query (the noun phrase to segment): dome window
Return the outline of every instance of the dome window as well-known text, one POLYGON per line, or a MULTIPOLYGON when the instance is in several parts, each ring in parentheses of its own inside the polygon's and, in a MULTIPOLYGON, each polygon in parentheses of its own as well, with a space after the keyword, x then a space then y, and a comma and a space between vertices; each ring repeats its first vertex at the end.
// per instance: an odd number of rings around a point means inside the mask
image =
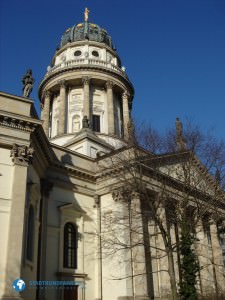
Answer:
POLYGON ((98 51, 94 50, 93 52, 92 50, 92 55, 95 57, 99 57, 99 55, 98 51))
POLYGON ((74 53, 74 57, 75 55, 76 57, 81 56, 82 52, 80 50, 76 50, 74 53))

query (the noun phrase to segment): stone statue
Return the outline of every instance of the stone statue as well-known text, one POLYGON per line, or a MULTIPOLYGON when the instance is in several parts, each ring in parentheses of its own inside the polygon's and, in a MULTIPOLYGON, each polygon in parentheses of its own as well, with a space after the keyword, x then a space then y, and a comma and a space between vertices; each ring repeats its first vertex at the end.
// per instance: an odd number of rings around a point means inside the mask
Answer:
POLYGON ((85 128, 89 128, 89 122, 87 117, 86 114, 83 118, 82 123, 82 127, 85 128))
POLYGON ((176 141, 178 150, 185 150, 186 148, 186 146, 185 142, 183 138, 183 127, 182 123, 178 117, 176 119, 176 141))
POLYGON ((176 129, 177 139, 183 138, 182 137, 183 126, 179 118, 177 116, 176 121, 176 129))
POLYGON ((90 10, 87 9, 89 8, 85 8, 84 17, 86 23, 88 20, 90 10))
POLYGON ((28 98, 30 95, 32 91, 34 82, 34 78, 32 76, 32 70, 30 69, 28 69, 22 80, 23 86, 23 97, 24 97, 28 98))

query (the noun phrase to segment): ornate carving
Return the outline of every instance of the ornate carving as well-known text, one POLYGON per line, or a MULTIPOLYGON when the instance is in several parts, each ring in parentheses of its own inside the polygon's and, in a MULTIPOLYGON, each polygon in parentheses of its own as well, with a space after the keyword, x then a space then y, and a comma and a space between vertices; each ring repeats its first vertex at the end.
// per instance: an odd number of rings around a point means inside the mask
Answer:
POLYGON ((83 78, 82 76, 82 81, 83 85, 89 85, 90 81, 90 78, 88 76, 84 76, 83 78))
POLYGON ((105 85, 106 87, 106 89, 112 89, 114 85, 115 84, 111 81, 107 81, 105 85))
POLYGON ((114 201, 127 202, 131 200, 131 197, 132 195, 130 191, 123 188, 118 188, 120 189, 115 189, 112 193, 112 197, 114 201))
POLYGON ((46 98, 50 98, 52 94, 52 92, 48 90, 45 90, 44 93, 44 97, 46 98))
POLYGON ((10 157, 12 157, 13 162, 21 164, 31 164, 33 158, 34 150, 32 147, 27 147, 29 146, 23 145, 13 144, 13 147, 10 153, 10 157))
POLYGON ((134 190, 131 194, 132 199, 140 199, 140 193, 135 191, 134 190))
POLYGON ((16 119, 11 117, 0 115, 0 126, 8 127, 30 132, 33 132, 38 125, 37 123, 31 123, 25 120, 16 119))
POLYGON ((30 95, 32 91, 34 83, 34 78, 32 76, 32 70, 30 69, 28 69, 22 80, 23 86, 23 97, 24 97, 28 98, 30 95))
POLYGON ((58 83, 61 89, 62 88, 66 88, 67 87, 66 80, 59 80, 58 83))
POLYGON ((130 97, 130 93, 129 95, 128 91, 124 91, 122 95, 122 98, 124 98, 128 99, 130 97))

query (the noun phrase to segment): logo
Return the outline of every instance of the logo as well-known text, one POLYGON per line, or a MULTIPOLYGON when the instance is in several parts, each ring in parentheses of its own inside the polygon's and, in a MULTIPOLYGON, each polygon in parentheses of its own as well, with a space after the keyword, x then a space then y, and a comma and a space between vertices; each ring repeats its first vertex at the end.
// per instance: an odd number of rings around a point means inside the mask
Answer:
POLYGON ((25 290, 26 286, 25 282, 21 279, 17 279, 13 281, 13 288, 18 292, 23 292, 21 291, 25 290))

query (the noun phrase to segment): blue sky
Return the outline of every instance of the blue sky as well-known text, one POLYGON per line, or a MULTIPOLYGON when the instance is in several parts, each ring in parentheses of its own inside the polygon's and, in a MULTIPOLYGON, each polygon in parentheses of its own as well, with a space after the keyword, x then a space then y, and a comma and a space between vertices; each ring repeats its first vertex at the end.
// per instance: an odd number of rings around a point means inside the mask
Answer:
POLYGON ((22 85, 20 80, 28 68, 32 68, 35 79, 35 85, 32 96, 38 107, 38 97, 37 92, 39 83, 44 75, 62 35, 67 28, 83 20, 83 13, 85 6, 90 9, 90 21, 98 24, 107 30, 111 36, 128 74, 135 88, 135 94, 133 108, 133 116, 136 122, 150 123, 156 128, 161 131, 174 125, 177 115, 183 120, 190 118, 204 130, 213 129, 216 136, 225 139, 225 0, 123 0, 66 0, 62 1, 44 0, 35 1, 31 0, 10 1, 0 0, 0 90, 21 96, 22 85))

